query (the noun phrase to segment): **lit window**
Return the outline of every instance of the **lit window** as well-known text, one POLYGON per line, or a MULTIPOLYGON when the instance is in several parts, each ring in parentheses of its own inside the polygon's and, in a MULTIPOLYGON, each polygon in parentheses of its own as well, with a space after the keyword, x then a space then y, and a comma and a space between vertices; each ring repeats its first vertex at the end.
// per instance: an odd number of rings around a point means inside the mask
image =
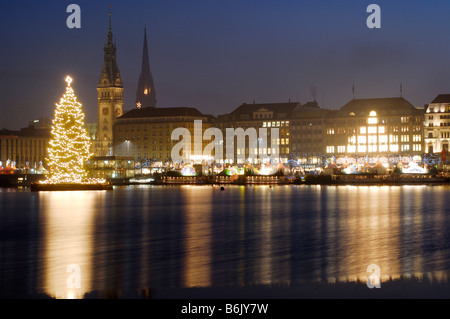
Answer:
POLYGON ((327 148, 327 153, 334 153, 334 146, 327 146, 327 147, 326 150, 327 148))
POLYGON ((359 145, 358 148, 358 152, 365 153, 366 151, 366 145, 359 145))
POLYGON ((390 143, 398 143, 398 135, 390 135, 389 137, 390 143))
POLYGON ((377 132, 377 127, 375 126, 371 127, 368 128, 368 133, 371 134, 376 134, 377 132))
POLYGON ((371 111, 369 114, 369 116, 374 117, 372 116, 377 116, 377 113, 375 111, 371 111))
POLYGON ((356 151, 356 146, 354 145, 348 145, 347 148, 348 153, 355 153, 356 151))
POLYGON ((360 127, 360 134, 366 134, 366 127, 360 127))
POLYGON ((379 135, 379 143, 381 144, 385 143, 384 144, 388 142, 388 138, 387 135, 379 135))
POLYGON ((390 147, 390 151, 393 152, 398 152, 398 144, 391 144, 390 147))
POLYGON ((379 126, 378 129, 378 133, 380 134, 384 134, 385 132, 385 126, 379 126))
POLYGON ((358 136, 358 144, 366 144, 366 136, 358 136))
POLYGON ((382 152, 386 152, 388 151, 388 147, 385 143, 384 145, 379 145, 379 151, 382 152))

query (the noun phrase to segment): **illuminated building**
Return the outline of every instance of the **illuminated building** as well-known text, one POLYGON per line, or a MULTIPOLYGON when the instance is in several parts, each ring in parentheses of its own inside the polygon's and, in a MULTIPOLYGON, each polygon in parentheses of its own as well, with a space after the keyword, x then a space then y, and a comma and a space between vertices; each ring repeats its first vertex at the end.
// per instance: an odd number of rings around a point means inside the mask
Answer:
POLYGON ((50 127, 40 126, 36 127, 35 124, 38 124, 39 120, 35 120, 38 122, 33 122, 29 127, 21 129, 20 131, 14 131, 4 130, 0 131, 0 161, 2 164, 0 169, 13 165, 18 168, 38 170, 44 162, 47 155, 47 149, 50 138, 50 127))
POLYGON ((425 116, 424 127, 425 153, 440 153, 444 150, 448 153, 450 138, 450 94, 442 94, 444 95, 439 95, 427 106, 425 116))
MULTIPOLYGON (((183 127, 188 129, 192 137, 194 136, 194 120, 202 120, 202 134, 207 128, 211 127, 212 119, 210 115, 203 114, 195 108, 186 107, 158 108, 148 107, 146 108, 137 108, 127 112, 120 117, 116 119, 114 127, 114 154, 117 156, 129 156, 136 159, 146 159, 164 161, 170 161, 173 146, 179 142, 178 140, 171 140, 172 131, 177 128, 183 127)), ((203 141, 203 147, 204 147, 212 141, 203 141)), ((192 154, 194 154, 194 144, 192 141, 192 154)))
POLYGON ((93 149, 95 155, 100 156, 111 155, 113 136, 113 128, 114 120, 123 114, 123 103, 124 105, 123 90, 124 90, 119 70, 116 59, 116 47, 113 41, 113 37, 111 27, 111 13, 109 13, 109 28, 107 38, 108 40, 104 48, 104 61, 100 77, 97 88, 97 106, 98 110, 97 115, 97 120, 96 141, 94 142, 93 149))
MULTIPOLYGON (((218 116, 216 125, 224 134, 227 128, 241 128, 245 130, 249 128, 255 128, 258 133, 259 128, 267 128, 268 140, 270 140, 270 128, 279 128, 279 138, 278 142, 280 158, 282 162, 288 161, 292 153, 291 146, 291 130, 290 123, 292 118, 292 114, 295 108, 301 104, 295 102, 290 103, 250 104, 244 103, 232 112, 228 114, 218 116)), ((249 158, 249 146, 247 142, 244 149, 237 149, 235 145, 234 155, 238 155, 244 153, 246 158, 249 158)), ((267 148, 261 152, 270 156, 271 148, 269 144, 267 148)), ((224 155, 226 146, 224 143, 224 155)))
POLYGON ((423 139, 423 126, 424 110, 416 108, 402 97, 394 98, 353 99, 337 111, 328 112, 325 118, 324 128, 324 152, 325 156, 346 157, 362 157, 366 156, 370 158, 385 157, 390 155, 401 156, 420 156, 424 154, 423 139))

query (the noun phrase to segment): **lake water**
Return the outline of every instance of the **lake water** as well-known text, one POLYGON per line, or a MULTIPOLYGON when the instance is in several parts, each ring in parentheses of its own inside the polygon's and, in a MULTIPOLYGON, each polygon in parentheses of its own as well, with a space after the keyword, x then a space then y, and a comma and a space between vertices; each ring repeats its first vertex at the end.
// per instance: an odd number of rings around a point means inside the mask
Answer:
POLYGON ((26 189, 0 189, 0 295, 25 296, 39 294, 60 298, 79 298, 95 292, 106 292, 106 296, 122 297, 132 293, 195 287, 204 288, 269 286, 294 288, 310 283, 332 284, 358 282, 367 290, 368 265, 379 265, 381 284, 400 278, 414 278, 437 284, 448 282, 450 271, 450 186, 226 186, 223 191, 217 186, 187 186, 131 186, 115 187, 113 191, 51 192, 31 192, 26 189))

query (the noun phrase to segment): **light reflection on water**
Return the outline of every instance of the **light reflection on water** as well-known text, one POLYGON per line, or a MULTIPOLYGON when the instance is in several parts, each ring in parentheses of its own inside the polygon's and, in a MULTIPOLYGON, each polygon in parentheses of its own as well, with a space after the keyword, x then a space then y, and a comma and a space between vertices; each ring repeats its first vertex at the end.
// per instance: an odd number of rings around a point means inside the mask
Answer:
POLYGON ((0 289, 5 290, 12 285, 23 294, 38 291, 59 298, 79 298, 92 291, 106 291, 119 297, 127 292, 156 287, 208 287, 266 285, 295 285, 307 282, 338 282, 357 281, 366 282, 368 264, 380 265, 382 281, 402 277, 431 277, 436 281, 447 281, 450 268, 450 222, 448 214, 450 186, 260 186, 227 186, 224 192, 216 186, 184 186, 170 187, 146 186, 132 187, 116 187, 112 192, 54 192, 0 191, 0 289), (67 267, 72 264, 79 265, 81 272, 81 288, 69 288, 67 267))

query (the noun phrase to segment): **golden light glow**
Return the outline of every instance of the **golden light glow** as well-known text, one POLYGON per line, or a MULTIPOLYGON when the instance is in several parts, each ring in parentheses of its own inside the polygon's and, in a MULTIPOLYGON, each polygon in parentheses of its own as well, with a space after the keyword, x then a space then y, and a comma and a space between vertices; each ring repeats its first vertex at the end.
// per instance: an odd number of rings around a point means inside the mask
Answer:
POLYGON ((66 77, 66 81, 68 84, 69 87, 72 81, 72 78, 69 76, 66 77))
POLYGON ((67 85, 65 93, 56 107, 52 123, 51 138, 48 149, 49 158, 47 159, 47 163, 50 169, 47 178, 43 183, 87 183, 101 182, 102 181, 86 180, 87 174, 84 166, 87 160, 93 155, 90 151, 91 141, 84 124, 85 118, 81 103, 79 103, 72 87, 71 86, 72 78, 68 75, 66 78, 67 85))
POLYGON ((186 191, 186 201, 191 205, 187 205, 188 209, 186 212, 186 235, 185 239, 186 247, 186 255, 184 279, 184 283, 186 287, 207 287, 211 286, 212 239, 211 224, 212 207, 211 202, 213 188, 205 188, 203 192, 199 192, 196 187, 193 188, 189 186, 183 189, 186 191), (212 194, 205 197, 205 191, 212 194), (201 211, 197 207, 202 207, 201 211))
POLYGON ((42 231, 44 236, 42 257, 40 267, 42 271, 42 283, 45 293, 54 298, 61 299, 83 299, 84 295, 92 290, 93 275, 92 271, 94 242, 93 241, 94 220, 93 209, 101 194, 94 192, 87 192, 76 191, 74 192, 47 192, 40 194, 40 210, 43 214, 45 222, 42 231))

